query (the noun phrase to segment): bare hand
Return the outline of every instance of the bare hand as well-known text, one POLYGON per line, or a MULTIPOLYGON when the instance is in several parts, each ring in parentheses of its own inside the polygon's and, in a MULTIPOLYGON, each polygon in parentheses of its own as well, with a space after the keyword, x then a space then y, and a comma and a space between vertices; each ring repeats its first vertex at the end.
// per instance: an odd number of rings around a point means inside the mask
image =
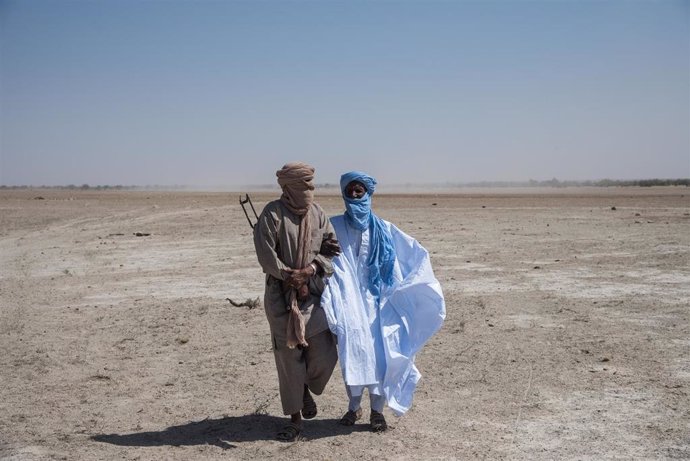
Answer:
POLYGON ((312 266, 308 266, 303 269, 285 269, 286 275, 285 282, 290 286, 297 289, 306 284, 311 276, 314 274, 314 270, 312 266))
POLYGON ((329 234, 329 238, 323 240, 320 249, 319 253, 327 257, 334 257, 339 255, 341 251, 338 241, 333 236, 333 234, 329 234))

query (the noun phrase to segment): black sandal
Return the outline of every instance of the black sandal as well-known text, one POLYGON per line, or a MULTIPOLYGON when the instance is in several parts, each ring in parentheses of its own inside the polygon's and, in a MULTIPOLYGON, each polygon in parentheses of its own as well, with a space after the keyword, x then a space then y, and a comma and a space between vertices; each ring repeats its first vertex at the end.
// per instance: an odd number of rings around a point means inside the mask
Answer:
POLYGON ((277 440, 287 442, 293 442, 299 440, 301 437, 301 427, 296 424, 291 422, 285 426, 277 433, 276 438, 277 440))
POLYGON ((355 411, 348 410, 343 416, 338 423, 344 426, 354 426, 355 422, 361 419, 362 415, 362 409, 360 408, 355 411))
POLYGON ((388 428, 385 418, 383 414, 373 410, 371 410, 370 421, 371 428, 372 432, 385 432, 388 428))

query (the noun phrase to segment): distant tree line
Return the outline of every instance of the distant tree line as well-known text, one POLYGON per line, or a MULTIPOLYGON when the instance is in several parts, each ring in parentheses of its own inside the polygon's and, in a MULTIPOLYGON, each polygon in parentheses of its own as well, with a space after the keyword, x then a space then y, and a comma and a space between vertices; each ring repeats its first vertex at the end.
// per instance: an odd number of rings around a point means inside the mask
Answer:
POLYGON ((668 179, 656 179, 616 180, 609 179, 593 180, 559 180, 555 178, 548 180, 537 180, 531 179, 527 182, 487 181, 476 182, 460 184, 455 184, 456 186, 475 187, 574 187, 631 187, 674 186, 683 186, 690 187, 690 178, 668 179))
POLYGON ((156 190, 187 189, 191 188, 190 186, 176 185, 171 186, 155 185, 138 186, 128 185, 98 185, 92 186, 88 184, 77 185, 72 184, 68 185, 49 186, 43 185, 39 186, 27 185, 14 186, 0 185, 0 189, 9 189, 13 190, 18 189, 30 189, 34 188, 60 190, 93 190, 97 191, 106 190, 156 190))
POLYGON ((530 180, 527 185, 541 187, 545 186, 554 187, 617 187, 634 186, 641 187, 664 186, 690 186, 690 178, 670 179, 658 179, 618 180, 607 179, 578 181, 560 181, 554 178, 546 181, 540 181, 530 180))

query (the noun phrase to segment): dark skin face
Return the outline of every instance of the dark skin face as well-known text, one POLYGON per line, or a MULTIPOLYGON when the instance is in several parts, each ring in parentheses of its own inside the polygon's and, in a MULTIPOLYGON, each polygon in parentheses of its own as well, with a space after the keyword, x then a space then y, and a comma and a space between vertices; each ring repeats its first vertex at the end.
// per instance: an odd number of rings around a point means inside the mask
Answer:
POLYGON ((354 199, 361 199, 368 192, 364 184, 358 181, 352 181, 346 185, 345 192, 346 197, 354 199))

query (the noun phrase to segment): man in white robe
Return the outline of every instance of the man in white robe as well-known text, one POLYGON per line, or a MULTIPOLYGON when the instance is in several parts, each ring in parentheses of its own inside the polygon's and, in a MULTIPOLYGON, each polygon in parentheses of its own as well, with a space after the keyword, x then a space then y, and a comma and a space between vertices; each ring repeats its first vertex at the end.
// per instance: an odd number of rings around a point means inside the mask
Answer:
POLYGON ((362 417, 361 401, 364 388, 369 392, 371 408, 370 421, 372 431, 386 431, 387 424, 382 413, 385 403, 399 417, 411 407, 414 392, 421 375, 414 364, 415 355, 429 338, 440 328, 445 317, 445 304, 440 284, 434 276, 428 253, 418 242, 389 222, 382 220, 371 211, 371 199, 376 183, 375 179, 363 173, 353 172, 342 175, 340 183, 346 208, 345 214, 330 218, 343 252, 333 260, 333 272, 322 295, 321 304, 325 311, 331 331, 337 336, 339 358, 349 400, 348 410, 339 423, 351 426, 362 417))

